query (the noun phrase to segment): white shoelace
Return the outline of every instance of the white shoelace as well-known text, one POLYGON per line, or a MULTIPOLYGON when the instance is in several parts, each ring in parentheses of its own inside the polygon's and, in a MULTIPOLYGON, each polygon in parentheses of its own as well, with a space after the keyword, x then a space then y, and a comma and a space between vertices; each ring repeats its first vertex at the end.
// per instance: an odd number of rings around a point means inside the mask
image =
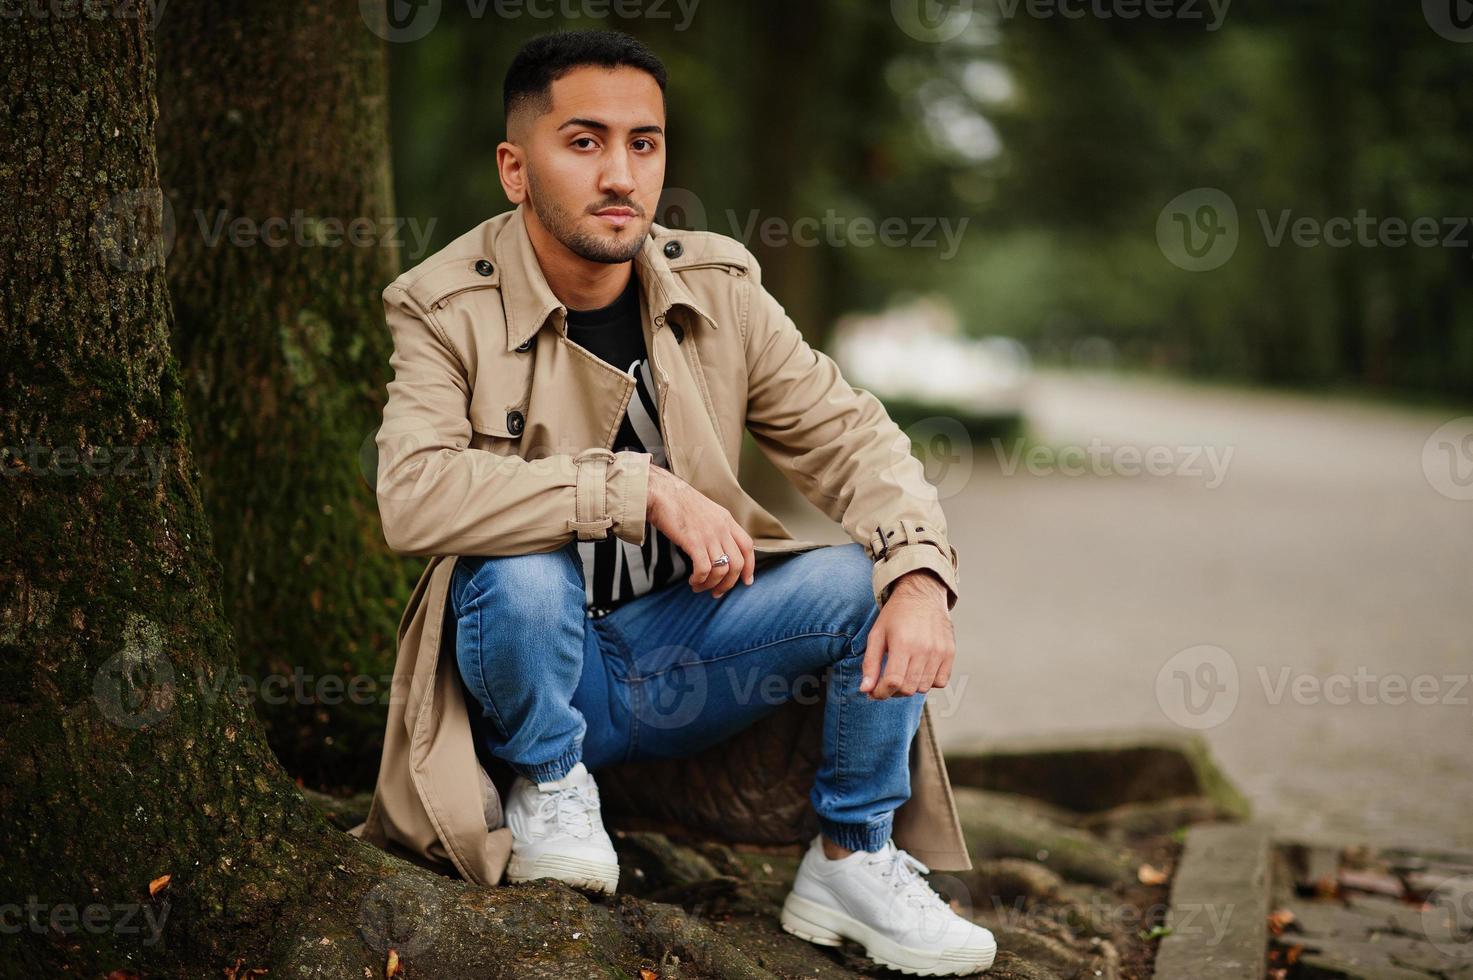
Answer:
POLYGON ((949 904, 931 888, 921 875, 928 874, 930 869, 920 861, 902 849, 894 846, 892 841, 885 850, 876 852, 876 856, 866 862, 871 865, 881 865, 880 876, 890 880, 895 888, 902 893, 908 903, 918 908, 932 907, 941 910, 950 910, 949 904))
POLYGON ((564 789, 540 792, 537 804, 537 817, 549 822, 558 830, 579 838, 587 838, 592 834, 593 826, 590 814, 598 805, 598 799, 593 791, 583 786, 571 786, 564 789))

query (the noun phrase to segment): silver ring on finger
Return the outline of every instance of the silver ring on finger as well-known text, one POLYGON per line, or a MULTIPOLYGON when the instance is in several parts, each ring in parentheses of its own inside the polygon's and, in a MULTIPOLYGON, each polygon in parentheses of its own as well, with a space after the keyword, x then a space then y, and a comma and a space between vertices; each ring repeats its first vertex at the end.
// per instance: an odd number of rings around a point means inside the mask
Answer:
POLYGON ((730 564, 730 560, 727 554, 724 553, 712 561, 712 566, 725 566, 730 564))

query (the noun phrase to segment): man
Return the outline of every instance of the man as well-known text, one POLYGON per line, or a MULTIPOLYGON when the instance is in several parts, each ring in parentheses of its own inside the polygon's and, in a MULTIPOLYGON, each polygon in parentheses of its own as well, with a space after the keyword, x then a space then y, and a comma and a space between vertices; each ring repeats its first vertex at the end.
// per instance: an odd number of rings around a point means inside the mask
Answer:
MULTIPOLYGON (((364 836, 396 841, 475 873, 474 843, 450 825, 454 789, 427 786, 428 769, 467 771, 455 733, 468 727, 483 771, 500 762, 517 774, 504 805, 511 882, 551 876, 592 891, 614 891, 618 858, 604 829, 594 771, 637 760, 686 758, 749 727, 778 702, 765 694, 826 673, 822 761, 810 792, 818 826, 781 914, 785 929, 821 945, 856 939, 877 962, 914 973, 970 973, 992 964, 992 934, 958 915, 920 877, 928 868, 891 839, 896 810, 911 796, 910 756, 929 688, 946 686, 953 668, 956 559, 935 494, 877 399, 844 383, 831 359, 812 350, 761 283, 759 265, 739 242, 706 232, 673 233, 652 222, 666 170, 665 69, 648 49, 619 32, 569 32, 535 38, 516 55, 503 87, 508 139, 497 148, 500 181, 515 210, 486 221, 385 289, 395 372, 379 436, 378 498, 387 542, 400 553, 452 557, 453 572, 428 569, 415 598, 436 608, 400 632, 432 652, 401 659, 394 683, 412 703, 391 711, 383 772, 364 836), (842 547, 797 541, 740 488, 735 476, 744 427, 778 468, 855 539, 842 547), (454 641, 457 706, 433 664, 441 626, 454 641)), ((950 812, 935 837, 952 832, 955 818, 942 768, 927 788, 950 812)), ((485 829, 501 830, 489 789, 485 829)))

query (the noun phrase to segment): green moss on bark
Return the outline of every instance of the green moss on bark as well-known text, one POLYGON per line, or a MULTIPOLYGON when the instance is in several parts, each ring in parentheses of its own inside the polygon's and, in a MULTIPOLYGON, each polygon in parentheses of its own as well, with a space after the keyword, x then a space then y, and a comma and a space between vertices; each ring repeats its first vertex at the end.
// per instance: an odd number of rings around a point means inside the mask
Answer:
POLYGON ((398 619, 419 563, 400 560, 387 550, 360 457, 379 422, 390 353, 379 293, 399 272, 389 174, 384 49, 354 4, 194 5, 171 7, 158 28, 159 160, 175 224, 167 274, 176 318, 171 339, 180 361, 203 494, 223 572, 223 594, 245 674, 274 749, 290 771, 314 785, 367 788, 377 774, 398 619))
POLYGON ((8 113, 0 116, 0 233, 11 261, 0 284, 0 532, 7 546, 0 572, 0 770, 0 871, 7 922, 21 925, 4 950, 4 975, 94 977, 125 969, 153 977, 219 976, 229 966, 266 967, 272 976, 382 976, 389 946, 413 942, 414 908, 433 908, 433 936, 404 953, 420 977, 634 976, 648 955, 620 919, 560 886, 482 890, 414 868, 328 826, 273 758, 251 704, 214 685, 238 670, 209 523, 200 499, 179 375, 169 352, 171 310, 151 220, 124 220, 94 235, 100 217, 129 213, 158 181, 153 144, 152 33, 143 21, 22 16, 0 26, 8 113), (147 449, 159 466, 130 467, 147 449))

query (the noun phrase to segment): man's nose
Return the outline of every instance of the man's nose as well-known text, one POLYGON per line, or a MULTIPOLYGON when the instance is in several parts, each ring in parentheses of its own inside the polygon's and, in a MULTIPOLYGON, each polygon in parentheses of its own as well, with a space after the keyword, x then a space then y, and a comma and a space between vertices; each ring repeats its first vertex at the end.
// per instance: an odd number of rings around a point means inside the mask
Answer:
POLYGON ((630 197, 636 188, 627 148, 620 147, 612 150, 606 155, 606 161, 601 174, 600 190, 611 195, 617 195, 621 197, 630 197))

